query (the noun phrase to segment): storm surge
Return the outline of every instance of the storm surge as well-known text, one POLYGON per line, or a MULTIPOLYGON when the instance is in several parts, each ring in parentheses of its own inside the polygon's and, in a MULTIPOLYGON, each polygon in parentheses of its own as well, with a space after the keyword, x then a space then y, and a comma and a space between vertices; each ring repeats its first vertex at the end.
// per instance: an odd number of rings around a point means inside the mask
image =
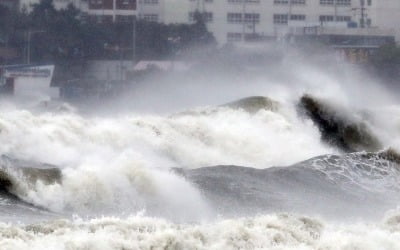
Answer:
MULTIPOLYGON (((349 208, 348 216, 359 214, 362 209, 371 215, 374 209, 380 214, 397 202, 395 194, 396 183, 399 179, 396 144, 386 144, 385 136, 373 120, 373 116, 344 115, 343 107, 327 106, 323 100, 315 101, 312 108, 304 105, 305 96, 292 103, 279 102, 267 97, 251 97, 222 105, 198 108, 167 115, 134 115, 119 117, 84 117, 76 113, 33 113, 17 109, 2 113, 0 121, 2 184, 2 189, 27 203, 54 212, 90 215, 129 214, 144 211, 151 216, 159 216, 175 220, 199 220, 219 215, 242 216, 268 211, 287 211, 333 215, 341 208, 349 208), (371 151, 371 140, 376 152, 344 154, 351 146, 358 151, 371 151), (365 205, 368 200, 372 204, 380 204, 381 209, 365 205)), ((387 130, 394 138, 399 132, 387 130)))
POLYGON ((133 111, 110 115, 86 114, 77 108, 44 110, 7 106, 0 107, 0 219, 0 249, 40 249, 44 245, 51 249, 377 249, 398 249, 400 221, 398 213, 400 172, 400 109, 394 104, 366 103, 338 92, 334 95, 325 95, 323 91, 307 87, 303 89, 283 85, 256 96, 242 94, 243 98, 231 99, 227 98, 217 104, 192 106, 160 114, 133 111))

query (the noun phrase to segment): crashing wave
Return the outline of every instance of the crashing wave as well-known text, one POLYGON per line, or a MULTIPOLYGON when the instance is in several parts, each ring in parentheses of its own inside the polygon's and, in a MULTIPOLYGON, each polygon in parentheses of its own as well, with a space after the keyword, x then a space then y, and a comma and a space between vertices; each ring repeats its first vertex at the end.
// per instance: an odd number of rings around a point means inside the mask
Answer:
POLYGON ((209 115, 214 114, 218 112, 222 109, 237 110, 243 111, 250 114, 254 114, 262 110, 276 112, 280 109, 280 103, 268 97, 262 96, 252 96, 244 98, 231 102, 214 107, 203 108, 199 109, 185 111, 174 115, 171 117, 177 117, 187 115, 209 115))
POLYGON ((34 191, 38 181, 44 185, 52 185, 56 183, 61 183, 61 170, 51 165, 25 161, 13 159, 9 157, 2 155, 0 158, 0 190, 7 193, 14 195, 19 198, 23 197, 29 192, 34 191))
POLYGON ((304 109, 306 114, 310 117, 320 130, 322 139, 329 144, 337 147, 347 152, 366 151, 377 151, 383 148, 382 147, 381 143, 376 135, 369 128, 366 122, 349 118, 345 116, 343 111, 338 109, 319 99, 309 95, 305 95, 300 99, 299 106, 304 109))
POLYGON ((398 201, 397 194, 399 190, 400 177, 399 156, 394 150, 389 150, 377 153, 352 153, 341 156, 333 155, 324 155, 286 167, 277 167, 260 169, 232 166, 221 166, 193 169, 176 169, 177 177, 171 173, 146 170, 127 165, 126 168, 117 167, 98 173, 81 169, 61 171, 53 166, 38 164, 32 169, 34 165, 2 157, 1 183, 3 188, 23 200, 54 211, 54 204, 59 205, 61 210, 84 211, 106 211, 109 206, 114 212, 121 204, 126 210, 121 210, 129 213, 145 209, 150 213, 170 212, 187 207, 185 212, 195 212, 198 208, 207 209, 202 203, 204 197, 205 203, 212 206, 217 213, 228 216, 280 211, 298 211, 310 213, 320 212, 328 215, 335 215, 339 208, 347 212, 347 216, 353 216, 362 210, 367 213, 379 212, 377 207, 364 206, 366 203, 379 204, 383 209, 387 209, 398 201), (200 190, 203 198, 199 196, 195 190, 179 176, 182 176, 200 190), (179 191, 184 188, 191 198, 184 198, 179 191), (168 184, 166 180, 173 181, 174 185, 168 184))
POLYGON ((379 192, 385 193, 390 192, 400 192, 400 158, 398 153, 394 149, 389 149, 377 153, 363 152, 341 155, 343 156, 330 155, 319 157, 297 164, 298 166, 311 167, 322 172, 330 181, 344 185, 348 185, 351 187, 357 186, 363 189, 378 193, 379 192))
POLYGON ((257 169, 234 166, 218 166, 191 170, 181 169, 176 171, 197 185, 208 199, 213 201, 215 208, 223 214, 237 213, 242 214, 282 211, 300 211, 304 213, 317 213, 329 216, 338 216, 338 209, 344 213, 339 216, 346 217, 358 216, 365 213, 372 217, 389 208, 396 205, 399 200, 398 196, 400 179, 400 166, 398 160, 398 154, 391 150, 374 153, 353 153, 342 155, 324 155, 286 167, 276 167, 264 169, 257 169))
MULTIPOLYGON (((144 209, 151 215, 182 217, 182 213, 188 213, 188 218, 198 213, 200 207, 207 211, 209 201, 216 212, 224 215, 251 214, 267 211, 319 211, 333 215, 339 209, 350 208, 349 214, 356 214, 358 210, 357 203, 372 203, 381 204, 386 208, 392 206, 397 198, 391 199, 396 189, 397 174, 394 162, 398 163, 400 158, 395 152, 365 153, 387 159, 390 163, 381 165, 373 161, 365 163, 360 154, 334 156, 335 150, 321 143, 320 134, 310 120, 299 120, 295 109, 291 110, 278 108, 278 112, 271 111, 271 100, 258 97, 252 97, 229 105, 233 107, 218 107, 216 112, 205 115, 158 116, 98 117, 83 117, 78 114, 33 114, 27 111, 3 112, 0 117, 0 138, 3 143, 0 147, 1 153, 53 164, 63 169, 54 171, 62 173, 51 182, 46 182, 46 178, 26 177, 33 171, 42 172, 46 170, 28 170, 30 168, 41 168, 39 164, 27 163, 25 168, 20 168, 21 162, 15 161, 15 168, 7 168, 3 184, 21 199, 37 206, 46 208, 52 211, 105 214, 137 212, 144 209), (171 167, 183 167, 183 178, 170 171, 171 167), (293 164, 318 155, 322 155, 305 163, 293 164), (254 168, 227 166, 203 168, 217 165, 249 166, 254 168), (336 165, 329 162, 339 156, 336 165), (312 167, 318 161, 325 165, 312 167), (269 168, 272 166, 290 166, 279 168, 269 168), (255 114, 249 112, 259 109, 255 114), (371 187, 376 184, 376 191, 371 187)), ((353 121, 345 116, 344 121, 353 121)), ((335 116, 334 121, 342 121, 335 116)), ((10 166, 13 161, 8 160, 10 166)))
POLYGON ((241 99, 236 101, 221 105, 220 107, 227 107, 233 109, 241 109, 249 113, 255 113, 259 111, 260 110, 267 110, 274 111, 274 112, 278 110, 280 105, 277 101, 270 99, 272 98, 261 96, 251 96, 253 97, 249 97, 241 99))

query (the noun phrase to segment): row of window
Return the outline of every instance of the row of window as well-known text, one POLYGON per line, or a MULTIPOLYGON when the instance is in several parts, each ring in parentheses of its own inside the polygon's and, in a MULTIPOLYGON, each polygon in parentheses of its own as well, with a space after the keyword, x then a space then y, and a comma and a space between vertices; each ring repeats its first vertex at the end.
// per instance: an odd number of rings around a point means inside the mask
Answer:
MULTIPOLYGON (((89 21, 99 23, 110 23, 114 20, 112 15, 89 15, 88 18, 89 21)), ((139 15, 139 19, 151 22, 158 22, 160 17, 156 14, 141 14, 143 15, 139 15)), ((115 21, 121 23, 132 23, 134 16, 130 15, 116 15, 115 17, 115 21)))
MULTIPOLYGON (((351 4, 351 0, 320 0, 320 4, 323 5, 337 5, 350 6, 351 4)), ((302 5, 306 4, 306 0, 274 0, 274 4, 287 4, 302 5)), ((260 0, 227 0, 229 4, 230 3, 243 3, 243 1, 246 3, 260 3, 260 0)), ((139 0, 139 3, 143 4, 147 4, 154 5, 159 4, 159 0, 139 0)), ((367 5, 370 6, 372 5, 372 0, 365 0, 367 1, 367 5)), ((214 0, 202 0, 206 3, 210 3, 214 2, 214 0)), ((199 0, 188 0, 192 2, 196 2, 199 0)))
MULTIPOLYGON (((228 23, 234 23, 238 24, 243 23, 256 24, 260 23, 260 14, 254 13, 247 13, 243 15, 242 13, 227 13, 227 19, 228 23)), ((306 21, 306 15, 300 14, 293 14, 289 16, 288 14, 273 14, 273 24, 288 24, 288 20, 295 21, 306 21)), ((351 16, 343 16, 323 15, 319 15, 319 22, 334 22, 336 18, 336 22, 351 22, 351 16)), ((156 14, 140 14, 139 18, 146 21, 155 22, 159 22, 159 16, 156 14)), ((206 22, 211 22, 213 19, 213 13, 209 12, 203 13, 203 17, 206 22)), ((117 16, 117 22, 128 22, 132 16, 117 16)), ((189 20, 194 21, 195 12, 189 12, 189 20)), ((98 16, 95 18, 103 18, 105 17, 98 16)))
MULTIPOLYGON (((201 0, 204 1, 206 3, 211 3, 215 1, 211 0, 201 0)), ((191 2, 199 2, 199 0, 188 0, 191 2)))
MULTIPOLYGON (((256 13, 227 13, 227 22, 235 24, 246 23, 252 23, 256 24, 260 23, 260 14, 256 13)), ((273 14, 273 24, 287 24, 289 20, 294 21, 306 21, 306 15, 302 14, 290 14, 290 18, 288 14, 273 14)), ((331 22, 335 21, 335 16, 331 15, 322 15, 318 17, 320 22, 331 22)), ((206 22, 213 22, 213 12, 203 12, 203 20, 206 22)), ((340 16, 336 16, 336 22, 351 22, 351 16, 342 16, 338 15, 340 16)), ((189 21, 195 21, 195 12, 189 12, 189 21)))
MULTIPOLYGON (((323 5, 332 5, 347 6, 351 6, 351 1, 353 0, 320 0, 320 4, 323 5)), ((274 0, 274 4, 285 4, 304 5, 306 4, 306 0, 274 0)), ((140 5, 141 4, 148 5, 158 5, 160 0, 139 0, 140 5)), ((247 3, 260 3, 260 0, 230 0, 226 0, 230 3, 243 3, 243 1, 247 3)), ((90 0, 89 2, 92 8, 96 8, 96 6, 104 5, 104 0, 90 0)), ((122 4, 129 5, 136 5, 136 1, 132 0, 124 0, 122 4)), ((365 2, 366 1, 368 6, 372 6, 372 0, 360 0, 365 2)), ((213 0, 204 0, 204 2, 208 2, 209 3, 213 2, 213 0)), ((197 0, 189 0, 192 1, 199 1, 197 0)))
POLYGON ((306 4, 306 0, 274 0, 274 4, 289 4, 290 1, 290 4, 302 4, 302 5, 306 4))
MULTIPOLYGON (((228 13, 227 15, 227 19, 228 23, 259 23, 260 21, 260 14, 252 13, 247 13, 243 15, 242 13, 228 13)), ((287 14, 274 14, 273 17, 273 23, 276 24, 287 24, 289 20, 294 21, 305 21, 306 19, 306 15, 300 14, 291 14, 290 16, 287 14)), ((318 17, 321 22, 331 22, 335 21, 335 16, 331 15, 322 15, 318 17)), ((336 16, 336 21, 339 22, 350 22, 351 20, 351 16, 336 16)), ((212 19, 212 14, 211 12, 211 18, 209 21, 213 20, 212 19)))
MULTIPOLYGON (((334 22, 335 20, 335 16, 329 15, 323 15, 319 16, 319 21, 322 22, 334 22)), ((351 21, 351 17, 349 16, 336 16, 336 21, 339 22, 349 22, 351 21)))
POLYGON ((351 4, 351 0, 320 0, 320 4, 323 5, 341 5, 350 6, 351 4))
MULTIPOLYGON (((352 0, 321 0, 319 1, 321 5, 330 5, 347 6, 351 6, 352 0)), ((274 0, 274 4, 295 4, 302 5, 306 4, 306 0, 274 0)), ((372 4, 372 0, 366 0, 366 4, 369 6, 373 5, 372 4)), ((362 0, 360 1, 364 1, 363 5, 364 3, 365 5, 365 0, 362 0)))
MULTIPOLYGON (((205 22, 212 22, 213 18, 213 13, 211 12, 203 12, 202 14, 201 12, 202 18, 205 22)), ((195 16, 196 12, 190 12, 189 15, 189 21, 191 22, 195 21, 195 16)))
MULTIPOLYGON (((244 0, 246 4, 247 3, 260 3, 260 0, 244 0)), ((228 3, 243 3, 243 0, 228 0, 228 3)))
MULTIPOLYGON (((320 15, 319 17, 319 21, 322 22, 334 22, 336 18, 336 22, 350 22, 351 20, 351 16, 336 16, 336 17, 332 15, 320 15)), ((273 17, 273 23, 276 24, 288 24, 289 19, 289 15, 285 14, 274 14, 273 17)), ((297 14, 299 15, 294 14, 296 15, 290 15, 290 20, 295 21, 302 21, 306 20, 306 16, 305 15, 297 14)))
POLYGON ((242 22, 249 23, 259 23, 260 21, 260 14, 256 13, 244 13, 246 14, 240 13, 228 13, 227 15, 227 19, 228 23, 244 23, 242 22))
MULTIPOLYGON (((113 0, 90 0, 89 3, 89 8, 92 9, 112 9, 114 8, 114 4, 113 0)), ((116 9, 127 10, 135 10, 136 8, 136 0, 116 0, 116 9)))
MULTIPOLYGON (((320 4, 323 5, 339 5, 350 6, 352 0, 320 0, 320 4)), ((274 0, 274 4, 295 4, 302 5, 306 4, 306 0, 274 0)), ((230 3, 243 3, 243 1, 246 3, 260 3, 260 0, 227 0, 229 4, 230 3)), ((370 6, 372 4, 372 0, 366 0, 368 5, 370 6)), ((204 2, 213 2, 213 0, 204 0, 204 2)), ((188 0, 194 2, 199 0, 188 0)), ((147 0, 143 0, 141 1, 145 1, 147 0)), ((148 0, 146 1, 150 1, 152 0, 148 0)), ((153 1, 157 1, 159 0, 155 0, 153 1)))
MULTIPOLYGON (((273 14, 273 24, 288 24, 289 19, 289 15, 285 14, 273 14)), ((139 19, 151 22, 158 22, 160 17, 156 14, 140 14, 139 19)), ((240 23, 244 20, 236 14, 239 13, 228 13, 228 23, 240 23)), ((260 19, 260 14, 251 14, 243 19, 248 23, 259 23, 260 19)), ((110 16, 106 16, 91 16, 92 21, 99 22, 111 22, 110 16)), ((132 16, 116 15, 116 22, 132 22, 132 16)), ((242 39, 241 33, 228 33, 228 41, 236 41, 242 39)), ((332 22, 335 20, 335 16, 329 15, 320 15, 319 18, 320 22, 332 22)), ((290 15, 290 20, 295 21, 304 21, 306 18, 306 16, 301 14, 290 15)), ((336 22, 351 22, 351 16, 336 16, 336 22)), ((212 20, 212 13, 207 14, 207 20, 210 21, 212 20)), ((194 14, 190 14, 191 21, 193 21, 194 14)), ((369 18, 367 24, 371 22, 369 18)))
POLYGON ((150 5, 155 5, 159 4, 159 0, 139 0, 140 5, 141 4, 150 5))

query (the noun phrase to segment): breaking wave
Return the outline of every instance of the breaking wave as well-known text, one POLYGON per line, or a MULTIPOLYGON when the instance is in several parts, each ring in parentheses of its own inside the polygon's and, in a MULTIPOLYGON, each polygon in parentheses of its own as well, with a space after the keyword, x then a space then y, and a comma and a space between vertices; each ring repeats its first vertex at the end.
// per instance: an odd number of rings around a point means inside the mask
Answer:
MULTIPOLYGON (((332 182, 361 187, 362 191, 397 189, 398 171, 390 161, 380 162, 382 155, 372 154, 367 157, 361 154, 323 156, 338 153, 344 149, 343 145, 333 145, 324 140, 324 125, 337 128, 326 137, 352 145, 357 145, 357 149, 369 149, 372 133, 366 132, 364 136, 348 133, 346 125, 361 121, 368 124, 368 131, 374 131, 374 138, 381 138, 374 128, 375 124, 359 116, 340 115, 342 109, 331 105, 328 109, 322 100, 316 101, 310 97, 303 97, 300 101, 309 113, 298 112, 298 103, 278 102, 266 97, 250 97, 220 106, 196 109, 167 116, 149 116, 135 115, 112 118, 91 117, 85 118, 75 113, 34 113, 18 110, 4 111, 0 117, 0 153, 13 158, 2 158, 2 187, 26 202, 54 211, 104 214, 129 213, 145 209, 149 214, 171 218, 183 218, 182 213, 186 213, 188 218, 201 218, 209 214, 210 209, 217 208, 218 213, 231 214, 230 208, 237 209, 236 214, 243 208, 243 214, 259 212, 270 209, 309 208, 314 200, 335 193, 333 200, 342 195, 343 199, 339 202, 346 203, 355 189, 332 186, 332 182), (221 172, 221 168, 200 168, 219 165, 232 165, 253 167, 248 172, 260 173, 271 185, 265 185, 265 180, 254 178, 245 179, 245 172, 231 166, 221 172), (297 202, 296 195, 307 195, 292 191, 300 188, 305 188, 316 195, 295 204, 286 198, 291 197, 297 202), (185 174, 181 176, 171 169, 176 167, 181 168, 185 174), (232 182, 239 188, 226 195, 232 182), (278 173, 272 166, 288 166, 278 173), (292 183, 292 189, 287 189, 287 183, 292 183), (34 162, 45 162, 53 165, 38 164, 34 162), (294 163, 317 157, 299 164, 294 163), (324 173, 322 180, 318 173, 324 173), (310 166, 314 167, 310 175, 310 166), (279 184, 275 180, 283 180, 279 184)), ((365 199, 365 195, 356 194, 356 200, 365 199)))
POLYGON ((360 223, 349 226, 331 223, 319 219, 287 214, 279 214, 218 221, 211 224, 176 224, 160 219, 137 216, 122 219, 109 217, 84 221, 77 218, 73 221, 61 220, 24 226, 0 224, 0 245, 2 249, 41 249, 45 246, 51 249, 150 249, 306 249, 363 249, 368 250, 383 249, 392 250, 400 248, 400 222, 398 213, 393 213, 385 218, 381 223, 370 224, 360 223))
POLYGON ((400 201, 398 196, 400 177, 399 155, 392 150, 376 153, 356 153, 341 155, 324 155, 286 167, 275 167, 260 169, 232 166, 221 166, 191 169, 175 169, 171 171, 147 168, 138 165, 138 161, 132 163, 132 156, 125 155, 107 166, 103 165, 99 168, 88 165, 73 169, 69 168, 61 169, 46 165, 31 162, 27 168, 26 162, 2 157, 0 174, 1 188, 25 202, 56 212, 85 214, 90 215, 107 215, 130 214, 142 211, 151 216, 159 216, 174 220, 193 221, 220 216, 241 216, 269 212, 282 211, 301 212, 305 214, 323 214, 323 216, 348 218, 366 215, 371 218, 380 216, 388 209, 396 205, 400 201))
MULTIPOLYGON (((143 210, 146 215, 166 218, 176 221, 200 221, 206 218, 244 216, 283 211, 314 215, 319 214, 346 218, 361 215, 378 216, 399 203, 396 195, 399 179, 397 130, 396 119, 388 126, 381 126, 373 110, 366 112, 357 111, 352 115, 344 108, 336 106, 325 100, 309 97, 312 105, 304 106, 305 96, 294 102, 276 101, 266 97, 251 97, 219 106, 198 108, 165 116, 132 114, 128 116, 110 117, 81 116, 77 113, 35 113, 24 110, 10 109, 3 111, 0 116, 0 154, 9 156, 1 158, 0 182, 3 189, 23 202, 61 214, 77 214, 93 216, 131 215, 143 210), (384 149, 393 146, 393 151, 365 152, 342 154, 343 151, 367 151, 376 138, 376 149, 384 149), (348 127, 360 129, 348 131, 348 127)), ((390 110, 389 114, 399 115, 396 110, 390 110)))
POLYGON ((303 121, 297 114, 294 106, 283 107, 278 110, 266 108, 256 108, 252 105, 229 107, 203 108, 201 112, 168 116, 153 116, 133 115, 116 118, 84 118, 76 114, 34 114, 27 111, 16 110, 2 113, 0 117, 0 138, 4 142, 0 147, 1 153, 24 159, 32 159, 58 165, 78 165, 82 155, 85 159, 92 155, 102 155, 110 158, 121 152, 132 150, 141 155, 146 159, 151 159, 152 165, 159 167, 182 166, 190 168, 224 164, 247 165, 261 168, 277 165, 288 165, 318 155, 335 152, 331 148, 320 142, 319 132, 311 122, 303 121), (246 112, 247 108, 259 110, 252 113, 246 112))

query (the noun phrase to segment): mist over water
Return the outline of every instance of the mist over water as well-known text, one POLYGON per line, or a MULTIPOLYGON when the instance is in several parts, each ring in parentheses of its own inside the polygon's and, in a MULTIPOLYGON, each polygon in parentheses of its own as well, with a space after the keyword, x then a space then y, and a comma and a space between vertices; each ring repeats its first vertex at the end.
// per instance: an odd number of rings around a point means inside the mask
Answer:
POLYGON ((377 152, 345 153, 343 149, 323 140, 321 128, 299 105, 301 97, 307 94, 322 102, 335 119, 347 124, 358 124, 379 141, 379 152, 392 148, 394 152, 400 152, 400 106, 395 92, 357 66, 335 61, 331 56, 309 58, 301 53, 290 52, 273 62, 258 61, 250 56, 250 63, 240 56, 234 60, 212 58, 208 64, 200 64, 190 72, 154 75, 112 100, 94 101, 78 105, 57 103, 44 106, 42 99, 30 103, 2 99, 0 109, 0 151, 1 183, 5 190, 0 202, 1 218, 6 224, 0 225, 0 249, 38 249, 45 244, 53 249, 149 249, 153 248, 190 249, 398 249, 399 231, 397 183, 400 179, 398 158, 383 157, 377 152), (45 179, 38 168, 55 169, 45 179), (235 101, 249 97, 249 101, 235 101))

